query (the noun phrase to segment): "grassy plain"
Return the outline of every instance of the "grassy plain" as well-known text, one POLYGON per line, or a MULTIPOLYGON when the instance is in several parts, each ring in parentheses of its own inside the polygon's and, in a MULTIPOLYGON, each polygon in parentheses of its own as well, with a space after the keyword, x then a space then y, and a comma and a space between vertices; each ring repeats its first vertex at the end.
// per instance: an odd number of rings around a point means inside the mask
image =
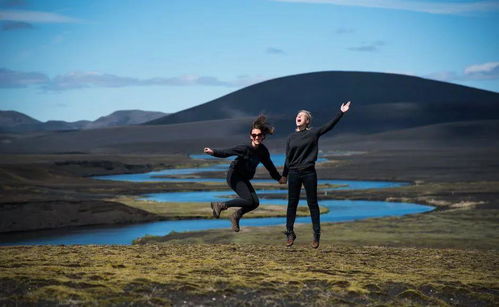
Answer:
MULTIPOLYGON (((335 246, 373 246, 424 248, 445 248, 483 250, 492 250, 497 252, 499 245, 499 233, 497 232, 499 216, 499 210, 486 209, 480 210, 464 209, 442 210, 434 212, 396 217, 387 217, 340 223, 322 223, 321 244, 335 246)), ((267 243, 279 246, 285 246, 284 227, 243 227, 243 232, 235 234, 227 230, 220 230, 216 229, 199 232, 183 233, 174 233, 161 237, 149 236, 137 239, 136 243, 153 243, 178 244, 182 243, 253 244, 267 243)), ((296 225, 297 239, 294 244, 301 247, 308 247, 312 240, 312 230, 309 224, 296 225)), ((240 223, 244 226, 244 220, 240 223)))
POLYGON ((498 304, 497 253, 491 251, 367 246, 361 247, 325 245, 318 250, 299 247, 288 249, 278 245, 258 244, 186 244, 118 246, 49 246, 1 248, 2 269, 0 275, 1 296, 0 305, 107 305, 244 306, 269 306, 394 305, 431 305, 492 306, 498 304))
MULTIPOLYGON (((282 227, 243 227, 241 232, 235 233, 228 229, 189 233, 173 233, 167 236, 138 238, 133 246, 30 246, 0 247, 0 305, 100 305, 251 306, 410 305, 499 306, 499 167, 497 151, 459 151, 451 150, 420 153, 406 152, 373 152, 350 156, 333 156, 328 164, 318 169, 319 178, 411 181, 411 186, 376 190, 338 191, 324 195, 319 195, 320 199, 355 199, 401 201, 434 205, 436 210, 423 214, 374 219, 345 223, 323 223, 321 245, 318 250, 310 249, 311 225, 297 225, 297 240, 293 248, 285 248, 282 227)), ((136 195, 166 191, 198 191, 208 189, 226 189, 225 183, 129 183, 96 181, 86 176, 151 170, 169 167, 203 165, 204 161, 191 161, 183 156, 118 156, 64 155, 30 156, 3 156, 0 170, 2 223, 6 212, 25 203, 42 207, 55 202, 66 205, 102 202, 102 206, 113 204, 147 213, 146 218, 181 217, 188 213, 175 204, 148 204, 134 201, 136 195)), ((210 216, 209 208, 193 202, 191 210, 200 216, 210 216)), ((129 211, 130 218, 136 218, 138 211, 129 211)), ((257 172, 258 178, 267 178, 263 172, 257 172)))
MULTIPOLYGON (((212 210, 208 203, 204 202, 161 202, 142 200, 130 197, 122 197, 113 200, 131 207, 143 210, 169 220, 192 219, 208 219, 213 218, 212 210)), ((265 205, 259 206, 259 208, 244 215, 245 218, 281 217, 286 216, 286 206, 284 205, 265 205)), ((310 214, 308 208, 300 207, 297 211, 297 216, 309 216, 310 214)), ((220 218, 227 218, 236 209, 230 208, 227 210, 221 212, 220 218)), ((329 209, 325 207, 320 207, 321 214, 329 212, 329 209)))

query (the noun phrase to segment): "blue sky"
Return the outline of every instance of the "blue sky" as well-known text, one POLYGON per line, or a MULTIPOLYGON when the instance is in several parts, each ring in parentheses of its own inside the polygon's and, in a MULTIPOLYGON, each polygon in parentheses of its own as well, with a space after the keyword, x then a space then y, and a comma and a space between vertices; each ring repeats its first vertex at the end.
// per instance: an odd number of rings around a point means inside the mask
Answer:
POLYGON ((331 70, 400 73, 445 81, 499 92, 499 1, 355 0, 151 0, 144 1, 108 0, 38 0, 0 0, 0 110, 15 110, 40 120, 93 120, 117 110, 138 109, 170 113, 201 104, 257 82, 293 74, 331 70))

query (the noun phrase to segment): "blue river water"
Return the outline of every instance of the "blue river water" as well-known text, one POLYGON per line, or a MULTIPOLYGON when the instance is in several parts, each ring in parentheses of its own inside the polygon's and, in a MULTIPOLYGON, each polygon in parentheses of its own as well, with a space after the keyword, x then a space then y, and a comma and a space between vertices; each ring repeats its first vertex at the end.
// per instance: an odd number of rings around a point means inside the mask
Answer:
MULTIPOLYGON (((173 231, 178 232, 196 231, 219 228, 227 228, 230 232, 230 222, 226 219, 198 219, 192 220, 161 221, 133 224, 106 226, 94 226, 70 228, 62 230, 49 230, 0 234, 0 245, 41 245, 50 244, 54 245, 63 244, 131 244, 132 240, 147 235, 165 235, 173 231)), ((329 209, 328 213, 321 215, 321 222, 343 222, 375 217, 392 216, 421 213, 433 210, 433 207, 409 203, 400 203, 379 201, 345 200, 320 200, 320 205, 329 209)), ((175 178, 176 175, 185 175, 211 171, 226 171, 227 164, 210 167, 191 169, 171 169, 141 174, 129 174, 93 177, 99 180, 114 180, 139 182, 162 181, 225 181, 225 179, 175 178), (168 178, 159 178, 155 176, 172 176, 168 178)), ((143 195, 142 199, 167 202, 206 202, 208 207, 210 201, 222 201, 235 193, 230 190, 224 191, 207 191, 156 193, 143 195)), ((334 180, 319 180, 319 184, 338 184, 342 187, 322 189, 321 192, 334 193, 334 190, 348 190, 398 187, 408 184, 397 182, 334 180)), ((279 218, 241 218, 240 227, 285 225, 285 217, 279 218)), ((286 205, 286 189, 280 190, 257 190, 257 194, 283 194, 283 199, 261 199, 261 205, 286 205)), ((277 167, 283 164, 283 155, 277 156, 272 155, 272 158, 277 167)), ((295 223, 310 223, 310 217, 298 217, 295 223)), ((251 180, 255 182, 275 182, 271 180, 251 180)), ((306 201, 301 200, 300 205, 306 206, 306 201)), ((193 156, 193 158, 205 158, 206 156, 193 156)))

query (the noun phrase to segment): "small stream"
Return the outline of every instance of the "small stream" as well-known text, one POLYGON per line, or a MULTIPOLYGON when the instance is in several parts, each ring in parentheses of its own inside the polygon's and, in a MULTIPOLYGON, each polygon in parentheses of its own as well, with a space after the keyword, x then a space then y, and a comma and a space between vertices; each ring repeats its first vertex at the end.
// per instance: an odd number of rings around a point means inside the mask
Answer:
MULTIPOLYGON (((230 221, 226 219, 196 219, 192 220, 160 221, 135 224, 104 226, 90 226, 62 229, 22 232, 7 234, 0 234, 0 245, 22 245, 97 244, 131 244, 132 240, 147 235, 165 235, 173 231, 178 232, 198 231, 219 228, 230 228, 230 221)), ((329 212, 321 215, 321 223, 351 221, 375 217, 396 216, 426 212, 434 209, 434 207, 409 203, 400 203, 380 201, 346 200, 319 200, 320 206, 329 208, 329 212)), ((171 169, 140 174, 129 174, 102 176, 93 177, 99 180, 110 180, 140 182, 168 181, 199 182, 225 182, 225 179, 210 178, 174 178, 180 175, 188 175, 195 177, 195 173, 217 171, 226 171, 228 164, 199 168, 171 169), (156 176, 168 176, 168 178, 156 176)), ((205 191, 156 193, 143 195, 142 199, 166 202, 206 202, 208 207, 210 201, 222 201, 235 194, 231 189, 223 191, 205 191)), ((341 185, 341 187, 323 189, 318 192, 334 193, 335 190, 377 189, 404 186, 408 183, 377 181, 327 180, 319 180, 318 184, 328 184, 341 185)), ((285 217, 272 218, 243 218, 240 223, 241 227, 285 225, 285 217)), ((282 190, 257 190, 257 194, 282 194, 282 199, 260 199, 261 206, 268 205, 286 205, 286 185, 282 190)), ((272 159, 277 166, 284 164, 284 155, 272 155, 272 159)), ((296 217, 296 223, 310 223, 310 217, 296 217)), ((251 182, 267 183, 276 181, 255 179, 251 182)), ((301 199, 300 204, 306 206, 306 201, 301 199)), ((199 155, 192 158, 204 158, 208 157, 199 155)))

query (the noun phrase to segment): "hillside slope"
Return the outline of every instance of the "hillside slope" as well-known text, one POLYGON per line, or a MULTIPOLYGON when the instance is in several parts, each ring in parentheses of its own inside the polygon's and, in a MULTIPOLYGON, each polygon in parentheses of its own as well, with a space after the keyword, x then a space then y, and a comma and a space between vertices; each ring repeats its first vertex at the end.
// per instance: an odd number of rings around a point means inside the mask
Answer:
POLYGON ((282 134, 293 120, 298 110, 305 109, 312 111, 316 125, 325 122, 337 112, 341 103, 349 100, 353 102, 348 121, 344 121, 338 129, 360 133, 371 133, 448 122, 493 119, 499 119, 499 93, 491 92, 443 82, 404 75, 381 73, 327 71, 295 75, 274 79, 250 86, 214 100, 147 123, 149 125, 159 125, 215 119, 234 118, 245 116, 255 116, 264 112, 277 127, 277 133, 282 134))

